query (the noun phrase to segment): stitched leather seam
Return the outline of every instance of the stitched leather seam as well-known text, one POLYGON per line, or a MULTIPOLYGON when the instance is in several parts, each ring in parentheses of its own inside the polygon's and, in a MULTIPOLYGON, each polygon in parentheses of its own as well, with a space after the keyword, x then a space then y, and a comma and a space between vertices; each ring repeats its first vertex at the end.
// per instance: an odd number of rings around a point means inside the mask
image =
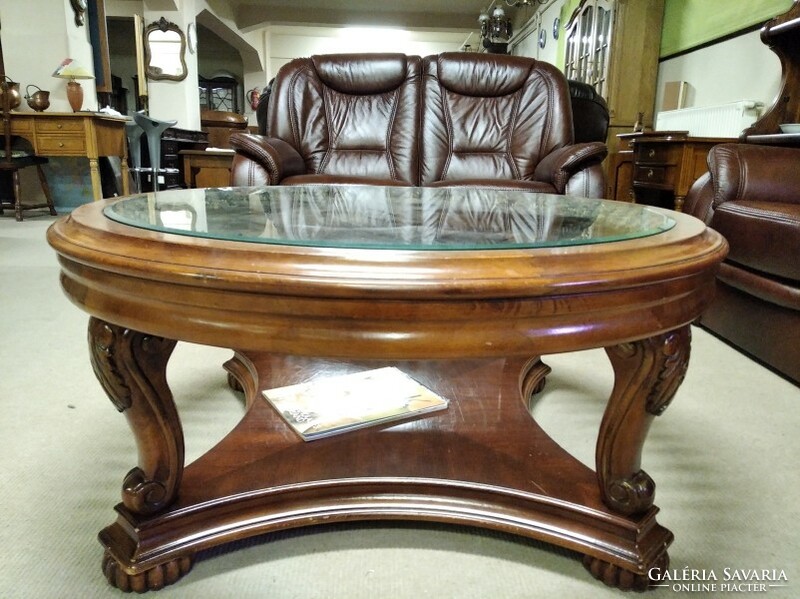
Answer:
POLYGON ((304 71, 309 72, 312 70, 306 66, 305 68, 296 72, 292 77, 290 81, 289 88, 290 91, 288 99, 290 104, 288 114, 293 140, 292 146, 296 148, 300 148, 300 141, 299 124, 296 118, 299 113, 295 104, 293 91, 297 80, 304 71))
POLYGON ((800 225, 800 220, 779 212, 769 210, 754 208, 749 206, 745 207, 730 202, 725 204, 725 209, 717 212, 723 214, 727 212, 735 213, 739 215, 768 221, 772 222, 777 221, 787 224, 796 225, 800 225))
MULTIPOLYGON (((394 99, 392 103, 392 113, 389 120, 389 125, 386 132, 385 151, 389 172, 392 179, 398 179, 396 168, 393 155, 391 151, 391 140, 394 129, 397 116, 398 107, 400 104, 401 99, 399 93, 400 87, 392 92, 394 99)), ((407 82, 407 78, 404 80, 407 82)))
POLYGON ((522 86, 514 95, 513 103, 512 116, 507 125, 508 129, 506 133, 507 148, 506 149, 506 158, 508 161, 515 179, 523 179, 514 159, 512 150, 513 140, 513 134, 518 117, 521 104, 521 92, 526 86, 522 86))
POLYGON ((316 173, 324 173, 327 166, 331 158, 331 149, 339 142, 331 128, 330 104, 332 101, 332 93, 327 86, 323 88, 323 106, 325 114, 325 123, 328 139, 328 144, 320 163, 316 173))
POLYGON ((449 150, 447 154, 445 162, 442 169, 441 180, 445 180, 454 152, 455 154, 452 120, 452 116, 449 107, 449 103, 446 99, 448 90, 444 89, 437 77, 437 81, 439 86, 445 120, 445 127, 448 137, 448 146, 449 150))

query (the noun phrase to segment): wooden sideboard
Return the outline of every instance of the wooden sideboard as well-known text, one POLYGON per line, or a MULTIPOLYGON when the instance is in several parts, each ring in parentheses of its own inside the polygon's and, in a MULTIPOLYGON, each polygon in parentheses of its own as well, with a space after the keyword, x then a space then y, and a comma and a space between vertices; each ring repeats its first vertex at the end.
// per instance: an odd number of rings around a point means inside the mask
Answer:
POLYGON ((182 150, 180 154, 183 161, 183 183, 186 188, 205 188, 226 187, 230 186, 231 171, 234 154, 233 150, 207 150, 203 151, 193 150, 182 150))
POLYGON ((11 133, 29 141, 37 155, 51 157, 87 157, 89 162, 93 199, 100 200, 103 196, 98 157, 103 156, 118 156, 121 160, 123 195, 130 194, 127 158, 127 145, 125 129, 126 118, 88 112, 67 113, 49 112, 11 112, 11 133))
MULTIPOLYGON (((208 145, 208 136, 206 132, 175 127, 170 127, 163 132, 161 138, 161 173, 159 173, 159 189, 177 189, 183 187, 185 176, 183 170, 184 164, 181 158, 182 152, 188 150, 204 150, 208 145)), ((142 148, 143 152, 142 161, 143 168, 151 166, 148 145, 143 138, 142 148)), ((152 175, 143 176, 142 191, 153 191, 152 175)))
POLYGON ((633 199, 640 203, 654 203, 657 197, 667 196, 675 210, 681 211, 686 196, 691 186, 707 169, 706 159, 710 148, 717 144, 735 142, 735 138, 690 137, 687 131, 651 131, 618 135, 620 142, 620 149, 611 164, 614 181, 611 187, 613 199, 629 201, 633 199))

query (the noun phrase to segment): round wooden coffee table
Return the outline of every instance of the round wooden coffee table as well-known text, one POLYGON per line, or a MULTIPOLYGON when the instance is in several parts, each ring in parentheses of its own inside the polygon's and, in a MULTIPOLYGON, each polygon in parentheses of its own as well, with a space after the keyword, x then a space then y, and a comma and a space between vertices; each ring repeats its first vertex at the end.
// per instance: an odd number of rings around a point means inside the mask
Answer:
POLYGON ((60 257, 63 288, 71 300, 91 315, 89 333, 93 369, 114 404, 129 419, 139 450, 139 463, 124 478, 117 520, 101 532, 104 571, 112 584, 126 590, 159 589, 187 573, 196 551, 283 528, 362 519, 411 519, 474 525, 531 537, 580 552, 593 575, 621 588, 645 588, 650 568, 665 567, 672 534, 657 523, 653 481, 639 465, 649 422, 666 408, 683 378, 689 356, 690 324, 713 299, 716 269, 728 249, 723 238, 690 216, 638 205, 556 196, 478 190, 321 186, 163 192, 84 205, 51 227, 47 238, 60 257), (366 428, 311 442, 301 441, 263 398, 260 391, 330 374, 355 371, 391 363, 450 400, 448 409, 408 421, 366 428), (604 346, 616 377, 597 438, 595 470, 587 468, 548 437, 531 417, 527 404, 548 370, 538 356, 604 346), (178 340, 234 349, 226 368, 246 394, 247 410, 240 423, 207 454, 185 467, 182 428, 165 375, 167 361, 178 340))

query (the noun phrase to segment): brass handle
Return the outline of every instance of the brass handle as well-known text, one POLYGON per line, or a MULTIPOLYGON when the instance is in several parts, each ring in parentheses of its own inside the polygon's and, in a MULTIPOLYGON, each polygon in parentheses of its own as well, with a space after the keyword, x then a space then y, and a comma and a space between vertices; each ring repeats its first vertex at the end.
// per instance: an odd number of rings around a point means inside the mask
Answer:
POLYGON ((648 157, 651 158, 655 157, 655 150, 651 148, 648 153, 648 157))
POLYGON ((62 142, 60 142, 59 144, 60 145, 58 146, 63 148, 64 147, 64 143, 62 142))
POLYGON ((61 124, 57 124, 57 128, 60 129, 64 128, 63 127, 63 125, 61 124))
POLYGON ((647 176, 647 178, 652 179, 654 175, 654 173, 653 169, 648 169, 647 176))

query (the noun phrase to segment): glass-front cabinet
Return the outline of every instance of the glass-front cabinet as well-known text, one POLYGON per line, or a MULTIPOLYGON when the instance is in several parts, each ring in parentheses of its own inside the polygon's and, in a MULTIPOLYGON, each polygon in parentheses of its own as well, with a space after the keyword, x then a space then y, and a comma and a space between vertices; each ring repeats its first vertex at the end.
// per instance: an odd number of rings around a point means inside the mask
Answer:
POLYGON ((660 42, 665 0, 567 0, 566 9, 571 11, 568 19, 564 19, 565 52, 564 57, 564 71, 567 78, 590 84, 607 102, 610 119, 606 142, 609 148, 609 159, 604 161, 607 183, 606 198, 618 197, 617 165, 627 157, 628 149, 621 146, 618 134, 631 134, 637 121, 647 129, 653 126, 660 42))
POLYGON ((601 96, 607 99, 609 94, 608 80, 610 51, 614 18, 614 2, 607 0, 586 0, 576 11, 566 26, 567 32, 565 67, 567 78, 591 84, 601 96))

